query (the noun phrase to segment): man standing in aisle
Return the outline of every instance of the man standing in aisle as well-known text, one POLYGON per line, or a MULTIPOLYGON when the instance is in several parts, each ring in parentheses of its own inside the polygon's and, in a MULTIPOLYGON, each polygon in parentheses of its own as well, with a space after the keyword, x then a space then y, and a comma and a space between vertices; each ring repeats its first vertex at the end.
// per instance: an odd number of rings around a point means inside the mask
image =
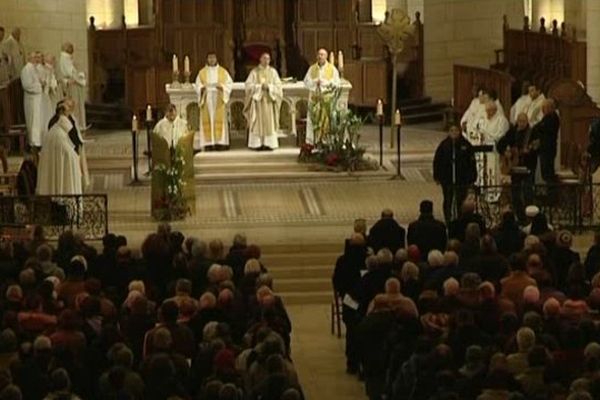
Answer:
POLYGON ((199 126, 199 135, 194 138, 194 150, 225 150, 229 148, 229 138, 228 115, 227 105, 229 101, 233 83, 232 79, 227 70, 219 65, 216 53, 212 52, 207 55, 206 66, 200 70, 196 80, 195 87, 198 94, 199 114, 200 121, 199 126))
POLYGON ((308 107, 308 114, 306 132, 306 142, 311 144, 321 142, 325 137, 328 132, 329 118, 326 103, 331 101, 335 90, 340 84, 340 78, 339 73, 336 67, 328 61, 328 51, 324 48, 320 48, 317 53, 317 62, 310 67, 305 77, 304 82, 310 93, 308 107))
POLYGON ((476 163, 472 146, 462 135, 458 126, 452 126, 449 131, 448 137, 441 142, 436 150, 433 163, 434 180, 442 186, 443 194, 443 206, 444 216, 447 223, 458 217, 458 207, 460 207, 466 197, 468 187, 474 183, 477 177, 476 163))
POLYGON ((85 103, 86 100, 85 93, 87 82, 86 77, 84 72, 77 69, 73 59, 74 47, 72 43, 67 42, 63 44, 60 56, 58 72, 66 97, 70 97, 75 103, 76 108, 73 114, 78 124, 79 129, 83 131, 87 130, 86 120, 85 103))
POLYGON ((41 55, 37 52, 33 52, 29 54, 27 63, 22 69, 20 74, 22 87, 24 92, 24 108, 25 118, 28 136, 28 142, 31 147, 39 149, 41 146, 42 120, 42 103, 43 85, 39 75, 38 66, 41 60, 41 55))
POLYGON ((260 64, 251 71, 245 84, 246 92, 246 97, 244 111, 247 120, 249 131, 248 147, 255 150, 272 150, 278 148, 279 115, 283 94, 281 81, 276 70, 270 66, 271 56, 267 53, 263 53, 260 58, 260 64))

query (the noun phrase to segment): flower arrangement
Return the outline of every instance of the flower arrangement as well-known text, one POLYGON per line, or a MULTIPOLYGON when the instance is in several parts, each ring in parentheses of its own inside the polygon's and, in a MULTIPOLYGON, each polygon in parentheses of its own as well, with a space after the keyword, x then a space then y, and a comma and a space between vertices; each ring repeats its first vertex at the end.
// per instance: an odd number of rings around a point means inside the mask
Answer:
POLYGON ((171 147, 169 152, 170 156, 170 165, 160 164, 156 165, 152 172, 158 181, 163 183, 164 193, 157 201, 158 203, 154 210, 154 218, 161 221, 168 221, 184 219, 187 215, 191 214, 191 210, 184 197, 183 192, 186 183, 183 178, 185 162, 182 151, 179 147, 175 148, 171 147))
POLYGON ((314 135, 316 139, 315 145, 305 144, 301 147, 300 154, 298 158, 300 162, 318 163, 328 170, 341 171, 352 171, 377 169, 376 165, 364 158, 366 148, 359 146, 360 136, 360 130, 364 123, 363 119, 347 108, 340 107, 339 102, 341 94, 341 89, 334 89, 331 95, 327 96, 322 95, 313 100, 309 107, 308 115, 314 128, 314 135))

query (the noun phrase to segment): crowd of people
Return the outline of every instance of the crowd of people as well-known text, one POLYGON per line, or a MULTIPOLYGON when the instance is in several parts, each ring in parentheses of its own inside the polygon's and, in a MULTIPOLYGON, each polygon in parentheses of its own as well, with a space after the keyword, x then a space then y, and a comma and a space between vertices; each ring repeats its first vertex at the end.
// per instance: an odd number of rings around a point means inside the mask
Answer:
POLYGON ((109 234, 103 240, 103 248, 99 253, 75 233, 68 231, 61 235, 55 248, 45 239, 43 229, 38 227, 27 240, 0 240, 0 268, 2 323, 0 334, 0 400, 29 399, 33 400, 118 399, 289 400, 302 399, 303 395, 291 357, 290 341, 291 323, 281 299, 273 292, 273 281, 261 261, 261 249, 255 245, 248 245, 244 235, 236 235, 228 252, 221 239, 205 242, 193 237, 185 237, 164 224, 144 240, 139 255, 129 247, 125 237, 109 234))
POLYGON ((572 249, 573 237, 569 231, 554 229, 536 206, 526 208, 527 221, 521 226, 512 211, 505 211, 498 226, 487 226, 483 217, 476 212, 473 202, 468 198, 462 206, 461 215, 447 224, 434 218, 432 201, 422 201, 420 208, 420 217, 405 229, 396 222, 391 211, 384 211, 380 220, 367 231, 365 220, 356 220, 353 234, 346 240, 344 253, 338 258, 333 277, 333 284, 342 305, 342 317, 345 325, 347 372, 364 380, 366 392, 371 400, 465 399, 492 400, 515 399, 551 399, 588 400, 600 398, 600 333, 597 316, 600 309, 600 233, 584 259, 572 249))

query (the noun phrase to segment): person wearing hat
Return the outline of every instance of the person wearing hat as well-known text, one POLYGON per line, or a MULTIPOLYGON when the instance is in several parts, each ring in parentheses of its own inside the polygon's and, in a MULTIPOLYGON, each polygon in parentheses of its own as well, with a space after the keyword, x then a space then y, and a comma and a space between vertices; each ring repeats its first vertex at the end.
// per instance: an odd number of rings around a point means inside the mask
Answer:
POLYGON ((567 278, 569 270, 574 263, 580 263, 580 258, 579 254, 571 249, 573 238, 572 233, 566 230, 561 230, 556 237, 556 244, 551 253, 556 275, 554 278, 556 282, 557 287, 564 288, 567 282, 567 278))
POLYGON ((409 245, 415 244, 421 251, 422 258, 421 261, 425 261, 424 258, 428 255, 431 250, 445 250, 447 242, 447 238, 446 227, 444 223, 434 218, 433 213, 433 202, 429 200, 423 200, 420 204, 420 215, 418 219, 410 224, 408 228, 407 241, 409 245))
MULTIPOLYGON (((531 234, 531 231, 534 219, 540 214, 540 208, 535 205, 530 205, 525 208, 525 215, 527 219, 527 225, 522 228, 523 232, 528 235, 531 234)), ((554 229, 552 225, 548 224, 547 225, 547 226, 549 230, 553 230, 554 229)))

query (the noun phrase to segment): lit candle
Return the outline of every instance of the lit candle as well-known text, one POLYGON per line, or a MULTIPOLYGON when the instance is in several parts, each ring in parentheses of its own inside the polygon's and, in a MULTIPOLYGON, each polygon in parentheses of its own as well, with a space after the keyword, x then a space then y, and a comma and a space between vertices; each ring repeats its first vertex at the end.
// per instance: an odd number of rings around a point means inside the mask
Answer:
POLYGON ((343 70, 344 68, 344 56, 342 51, 340 50, 338 53, 338 68, 339 70, 343 70))
POLYGON ((152 109, 151 105, 148 105, 146 111, 146 121, 152 121, 152 109))
POLYGON ((187 74, 191 73, 190 72, 190 64, 189 57, 187 56, 185 56, 184 61, 184 72, 187 74))
POLYGON ((172 66, 173 72, 178 72, 179 70, 178 63, 178 59, 176 55, 174 53, 172 60, 172 66))
POLYGON ((401 114, 399 109, 397 109, 395 113, 395 119, 394 121, 396 126, 400 126, 402 125, 401 118, 401 114))
POLYGON ((136 115, 133 115, 132 122, 132 132, 137 132, 138 130, 138 123, 136 115))
POLYGON ((377 104, 376 111, 376 115, 379 117, 383 117, 384 114, 383 109, 383 103, 382 99, 378 99, 377 104))
POLYGON ((329 61, 331 64, 335 64, 335 56, 333 51, 332 50, 329 54, 329 61))

